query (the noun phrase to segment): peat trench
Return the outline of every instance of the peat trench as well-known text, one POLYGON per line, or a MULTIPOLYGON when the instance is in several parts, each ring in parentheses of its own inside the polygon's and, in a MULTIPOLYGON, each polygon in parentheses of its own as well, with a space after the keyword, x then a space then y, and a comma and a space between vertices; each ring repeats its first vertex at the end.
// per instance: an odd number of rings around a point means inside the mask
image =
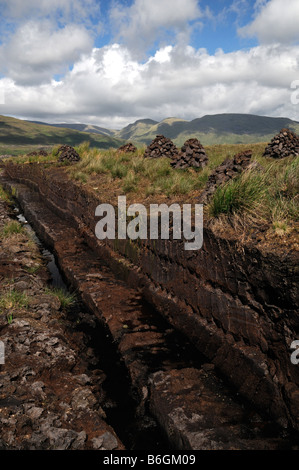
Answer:
MULTIPOLYGON (((138 401, 134 396, 126 368, 116 348, 108 328, 101 324, 95 316, 91 317, 84 304, 77 294, 76 302, 71 308, 70 316, 73 323, 78 324, 77 329, 82 332, 88 339, 87 347, 93 351, 93 359, 88 366, 93 370, 100 370, 104 372, 106 378, 102 385, 106 397, 105 403, 101 405, 105 412, 108 422, 125 445, 127 449, 136 450, 141 449, 166 450, 170 448, 167 438, 149 411, 145 409, 141 416, 138 412, 138 401)), ((14 212, 13 216, 23 225, 39 248, 42 256, 46 263, 51 279, 50 283, 53 287, 61 289, 67 293, 72 293, 72 288, 64 277, 50 247, 46 247, 25 217, 19 204, 15 200, 14 212)))
POLYGON ((49 209, 35 192, 23 185, 2 180, 3 187, 16 193, 16 217, 32 231, 51 272, 53 285, 76 292, 78 301, 75 307, 71 309, 70 314, 76 323, 76 315, 85 311, 91 320, 83 327, 99 362, 93 366, 102 370, 107 374, 103 386, 106 393, 106 404, 102 406, 106 414, 106 420, 127 450, 166 450, 170 449, 185 450, 259 449, 276 450, 297 448, 298 436, 278 426, 253 408, 251 404, 241 399, 215 367, 196 349, 182 333, 174 329, 140 294, 115 277, 104 261, 95 254, 76 230, 49 209))

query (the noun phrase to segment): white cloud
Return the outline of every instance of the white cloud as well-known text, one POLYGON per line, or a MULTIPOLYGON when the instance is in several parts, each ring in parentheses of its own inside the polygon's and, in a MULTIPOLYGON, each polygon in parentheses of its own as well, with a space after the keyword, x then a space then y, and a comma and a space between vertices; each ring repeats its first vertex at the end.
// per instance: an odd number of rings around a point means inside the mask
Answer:
MULTIPOLYGON (((0 8, 14 19, 14 29, 10 29, 8 20, 8 34, 0 47, 0 73, 5 72, 5 78, 0 79, 0 95, 5 97, 0 104, 0 113, 53 122, 61 121, 94 123, 107 127, 121 127, 141 117, 148 117, 159 120, 169 116, 191 119, 207 114, 237 112, 291 117, 299 120, 299 108, 291 104, 291 82, 299 78, 299 46, 291 43, 295 37, 293 25, 298 17, 299 0, 289 0, 286 8, 281 0, 257 0, 255 6, 256 16, 254 21, 240 32, 244 35, 257 35, 263 44, 251 49, 225 53, 219 49, 213 56, 204 49, 197 50, 187 44, 190 32, 204 18, 211 17, 209 10, 201 11, 196 0, 134 0, 130 7, 116 2, 109 15, 123 44, 116 43, 93 49, 93 28, 88 23, 93 11, 99 12, 100 1, 94 0, 0 0, 0 8), (142 54, 151 47, 154 51, 150 57, 145 58, 142 54)), ((230 10, 240 14, 246 0, 233 0, 230 10)))
POLYGON ((141 53, 149 47, 153 46, 157 40, 162 40, 170 36, 174 36, 177 40, 187 42, 190 32, 190 22, 194 22, 203 16, 203 12, 199 8, 197 0, 158 0, 135 0, 131 6, 126 7, 117 2, 110 12, 110 18, 115 29, 116 33, 116 37, 121 38, 131 51, 141 53))
POLYGON ((50 81, 56 74, 65 74, 69 68, 80 58, 81 54, 91 52, 95 37, 95 31, 99 32, 100 26, 100 2, 96 0, 0 0, 1 21, 0 40, 0 73, 13 80, 19 85, 36 85, 50 81))
POLYGON ((11 18, 18 19, 43 17, 51 15, 57 15, 60 20, 80 20, 99 12, 99 2, 96 0, 0 0, 0 6, 3 16, 6 15, 11 18))
POLYGON ((90 34, 83 27, 71 24, 59 29, 55 29, 50 21, 30 21, 20 26, 8 42, 0 46, 0 70, 5 67, 6 76, 13 79, 16 83, 20 84, 29 85, 51 80, 54 74, 64 73, 73 62, 78 60, 81 54, 90 51, 92 47, 92 40, 90 34))
POLYGON ((256 5, 256 16, 252 23, 244 27, 239 29, 239 34, 244 37, 246 36, 257 37, 261 43, 267 44, 274 43, 278 43, 285 44, 299 42, 298 20, 299 20, 299 0, 269 0, 267 3, 263 0, 257 0, 256 5))
POLYGON ((10 114, 55 122, 64 121, 93 123, 107 127, 121 127, 141 117, 148 117, 159 120, 169 116, 191 119, 207 114, 234 112, 290 117, 299 120, 299 108, 291 103, 291 82, 299 77, 299 46, 286 47, 275 45, 259 46, 247 51, 238 51, 226 54, 219 50, 215 55, 210 55, 204 49, 196 50, 190 46, 161 48, 155 55, 143 63, 133 58, 129 50, 123 46, 115 44, 100 49, 94 48, 91 54, 84 55, 62 79, 43 85, 27 87, 15 84, 12 80, 6 83, 6 104, 0 106, 0 114, 10 114))

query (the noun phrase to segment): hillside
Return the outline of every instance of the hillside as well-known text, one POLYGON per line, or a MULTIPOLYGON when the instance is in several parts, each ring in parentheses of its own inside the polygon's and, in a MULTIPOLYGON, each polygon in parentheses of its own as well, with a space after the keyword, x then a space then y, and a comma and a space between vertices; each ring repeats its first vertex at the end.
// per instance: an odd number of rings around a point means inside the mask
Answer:
POLYGON ((244 114, 220 114, 218 115, 209 115, 190 121, 174 118, 169 118, 159 122, 152 121, 147 119, 139 120, 120 131, 115 133, 115 136, 141 143, 148 144, 154 139, 157 134, 162 134, 167 137, 172 139, 177 145, 181 146, 187 138, 196 137, 205 145, 220 144, 232 144, 262 142, 268 141, 282 128, 287 127, 299 133, 299 122, 293 121, 287 118, 276 118, 244 114))
POLYGON ((8 117, 0 116, 0 152, 6 153, 5 146, 32 146, 36 145, 44 146, 62 143, 73 145, 78 145, 84 141, 88 141, 91 147, 106 149, 111 147, 116 149, 126 141, 134 142, 137 146, 148 145, 159 133, 173 140, 176 145, 180 147, 187 139, 197 137, 203 145, 228 144, 250 144, 258 142, 267 142, 284 127, 289 128, 299 134, 299 122, 286 118, 277 118, 244 114, 219 114, 217 115, 208 115, 189 121, 173 117, 158 122, 151 119, 140 119, 118 131, 88 124, 50 124, 34 121, 25 121, 8 117))
POLYGON ((0 115, 0 146, 36 146, 34 145, 45 146, 59 144, 66 144, 74 146, 86 141, 90 142, 90 146, 105 149, 112 147, 117 148, 124 142, 117 138, 101 134, 89 133, 67 128, 59 128, 17 119, 0 115))
POLYGON ((64 128, 76 130, 81 132, 85 132, 93 134, 93 133, 98 134, 113 136, 115 133, 115 131, 94 125, 84 124, 73 124, 63 123, 53 124, 37 121, 26 121, 36 124, 60 128, 64 128))
POLYGON ((123 139, 126 140, 131 140, 138 141, 143 143, 144 141, 144 136, 147 135, 148 131, 156 125, 159 124, 158 122, 150 119, 141 119, 132 124, 130 124, 121 130, 115 133, 118 137, 123 139))

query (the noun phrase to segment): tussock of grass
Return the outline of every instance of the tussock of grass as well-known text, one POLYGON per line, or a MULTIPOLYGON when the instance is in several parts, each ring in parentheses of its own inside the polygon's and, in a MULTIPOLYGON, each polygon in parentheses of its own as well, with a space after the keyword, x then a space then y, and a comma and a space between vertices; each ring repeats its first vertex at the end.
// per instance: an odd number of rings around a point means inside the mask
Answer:
POLYGON ((73 293, 63 290, 65 289, 57 288, 46 289, 46 293, 57 297, 59 300, 61 304, 61 308, 65 310, 66 310, 72 306, 76 301, 76 295, 73 293))
POLYGON ((232 180, 226 184, 217 188, 214 194, 210 207, 210 213, 213 217, 217 217, 221 214, 225 214, 240 213, 245 211, 252 212, 257 210, 257 205, 259 205, 264 197, 267 190, 265 183, 265 175, 254 171, 248 170, 238 177, 232 180))
POLYGON ((132 170, 128 172, 124 180, 122 187, 122 189, 125 194, 131 192, 136 192, 138 188, 138 183, 139 179, 137 174, 132 170))
POLYGON ((86 174, 81 171, 75 171, 73 174, 73 178, 77 181, 79 181, 83 183, 86 183, 88 179, 86 174))
POLYGON ((209 212, 212 217, 219 217, 220 215, 245 214, 253 216, 257 219, 267 221, 273 224, 274 231, 288 231, 288 224, 291 222, 298 222, 299 218, 299 199, 298 195, 299 183, 299 157, 269 164, 266 169, 262 170, 256 168, 250 169, 216 190, 209 206, 209 212))
POLYGON ((21 308, 27 308, 29 304, 29 300, 27 295, 14 289, 12 289, 6 292, 5 292, 0 295, 0 313, 10 312, 16 309, 21 308))
POLYGON ((15 221, 11 221, 7 223, 6 223, 2 229, 0 234, 1 236, 1 238, 7 238, 15 234, 17 234, 24 233, 24 229, 22 225, 19 222, 15 221))
POLYGON ((173 172, 169 175, 163 176, 159 176, 155 179, 154 179, 153 183, 146 188, 146 195, 164 194, 169 197, 173 195, 185 195, 200 187, 200 182, 195 180, 194 178, 190 178, 190 176, 183 172, 179 171, 177 172, 173 172))
POLYGON ((10 203, 12 202, 11 199, 10 195, 6 192, 2 186, 0 184, 0 200, 4 202, 10 203))
POLYGON ((85 153, 91 152, 90 151, 90 143, 87 141, 83 142, 79 145, 80 146, 75 147, 75 149, 81 158, 85 153))

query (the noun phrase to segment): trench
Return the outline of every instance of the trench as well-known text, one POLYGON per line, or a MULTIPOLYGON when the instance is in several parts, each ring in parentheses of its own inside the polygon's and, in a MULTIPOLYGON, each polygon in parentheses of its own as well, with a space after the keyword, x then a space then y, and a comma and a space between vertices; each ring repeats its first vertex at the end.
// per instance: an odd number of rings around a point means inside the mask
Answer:
MULTIPOLYGON (((96 361, 91 361, 88 372, 99 369, 105 373, 106 377, 102 387, 105 394, 105 401, 101 405, 105 412, 107 417, 106 421, 115 431, 128 450, 167 450, 171 447, 165 434, 151 414, 146 409, 142 416, 138 416, 138 401, 132 388, 126 368, 118 352, 108 329, 98 321, 86 307, 76 293, 76 303, 67 314, 74 323, 76 329, 83 333, 87 339, 87 346, 93 350, 96 361)), ((20 206, 15 199, 13 215, 23 226, 37 245, 44 260, 51 278, 50 285, 71 293, 72 289, 59 267, 58 262, 50 247, 46 246, 22 213, 20 206)))
MULTIPOLYGON (((120 351, 108 325, 101 321, 90 307, 83 296, 78 293, 76 306, 69 313, 78 329, 87 335, 90 347, 94 350, 98 362, 90 364, 90 369, 100 369, 107 375, 103 385, 106 395, 105 403, 100 403, 107 416, 106 422, 111 425, 125 446, 127 450, 160 450, 177 449, 175 441, 171 440, 169 431, 164 423, 163 410, 161 420, 159 416, 160 410, 154 415, 148 398, 140 407, 140 394, 130 375, 128 368, 128 362, 120 351)), ((136 347, 132 353, 145 367, 146 376, 162 370, 180 370, 191 367, 200 370, 208 361, 188 339, 185 335, 171 326, 153 306, 149 304, 141 297, 138 301, 141 323, 149 325, 151 329, 162 333, 164 344, 154 353, 145 347, 136 347)), ((22 200, 15 200, 15 216, 30 232, 38 245, 47 265, 53 286, 72 291, 76 287, 65 274, 64 260, 56 258, 54 247, 48 243, 36 223, 36 215, 31 222, 29 202, 22 200)), ((259 423, 263 429, 261 433, 255 431, 256 427, 250 421, 253 410, 250 404, 246 402, 236 395, 230 384, 228 390, 234 401, 245 411, 241 422, 237 423, 242 429, 242 438, 248 439, 283 439, 283 443, 278 441, 278 446, 289 449, 298 442, 298 436, 283 430, 272 422, 259 423)), ((225 379, 216 369, 213 374, 225 383, 225 379)), ((211 392, 218 397, 223 393, 222 389, 216 389, 211 392)), ((97 268, 102 268, 105 264, 104 260, 97 260, 97 268)), ((118 283, 117 278, 112 284, 111 289, 117 289, 118 283)), ((126 328, 131 329, 130 320, 126 320, 126 328)), ((223 394, 223 400, 227 400, 227 395, 223 394)), ((82 280, 87 274, 82 273, 82 280)))
MULTIPOLYGON (((84 333, 88 342, 87 346, 92 349, 97 360, 89 365, 89 370, 98 369, 102 370, 106 376, 103 386, 106 398, 101 405, 107 416, 106 422, 112 426, 123 443, 127 450, 142 450, 165 451, 174 447, 168 439, 165 432, 151 413, 147 402, 141 413, 139 409, 140 405, 138 397, 132 385, 124 362, 117 349, 110 332, 88 309, 76 292, 76 303, 71 309, 68 315, 74 323, 76 329, 84 333)), ((162 362, 171 363, 172 368, 182 368, 188 366, 200 367, 206 360, 180 332, 173 330, 166 337, 165 348, 158 354, 153 356, 150 354, 146 357, 151 373, 160 370, 162 362)), ((17 200, 15 200, 13 215, 25 228, 39 248, 42 257, 46 264, 51 278, 50 285, 71 293, 73 288, 65 278, 59 266, 59 262, 50 247, 45 244, 25 217, 17 200)), ((160 331, 167 331, 171 327, 148 302, 142 299, 142 312, 152 326, 160 331)))
POLYGON ((32 238, 39 248, 41 254, 43 258, 47 265, 47 268, 51 277, 51 285, 58 288, 62 289, 67 292, 68 288, 65 282, 59 269, 54 255, 51 250, 47 249, 43 244, 32 227, 28 222, 25 217, 20 210, 20 206, 16 205, 14 207, 14 215, 17 220, 24 226, 29 233, 32 238))

